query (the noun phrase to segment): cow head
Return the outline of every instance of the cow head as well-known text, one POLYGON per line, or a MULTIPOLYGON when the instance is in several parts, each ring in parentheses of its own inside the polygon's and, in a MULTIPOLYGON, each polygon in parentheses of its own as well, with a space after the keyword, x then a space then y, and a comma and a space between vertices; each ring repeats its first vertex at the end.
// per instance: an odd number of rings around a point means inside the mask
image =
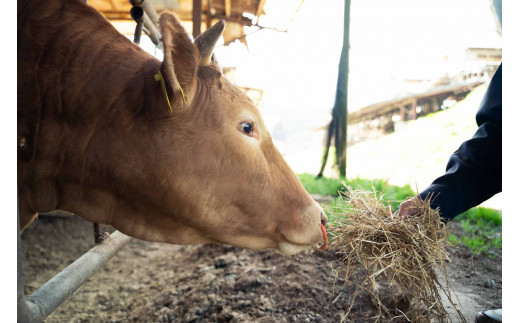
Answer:
POLYGON ((156 125, 159 138, 149 139, 157 145, 154 151, 161 156, 151 171, 157 183, 161 182, 158 193, 162 202, 150 215, 156 223, 147 235, 157 235, 157 240, 183 244, 218 242, 253 248, 276 248, 285 253, 291 254, 322 241, 321 223, 326 221, 323 211, 307 192, 274 145, 258 110, 250 99, 222 75, 218 66, 211 58, 214 45, 225 27, 224 20, 218 23, 191 42, 177 18, 173 14, 163 13, 160 20, 161 32, 163 36, 164 58, 161 69, 173 108, 171 113, 163 100, 157 100, 151 109, 166 112, 165 120, 156 125))
MULTIPOLYGON (((45 198, 56 202, 52 206, 76 213, 90 221, 109 224, 126 234, 146 240, 185 244, 218 242, 250 248, 274 248, 291 255, 322 241, 321 223, 326 224, 326 218, 321 208, 305 190, 274 145, 258 109, 246 95, 223 76, 217 64, 212 58, 212 51, 225 26, 224 22, 218 23, 192 42, 175 15, 163 12, 160 19, 164 56, 162 64, 129 43, 120 51, 130 56, 138 52, 143 66, 134 67, 138 72, 128 73, 133 79, 118 80, 115 72, 110 75, 112 84, 123 84, 122 98, 112 99, 103 112, 88 112, 87 102, 76 113, 86 114, 75 126, 64 125, 68 135, 59 149, 53 147, 59 169, 53 166, 42 176, 49 180, 47 193, 56 188, 56 193, 45 198)), ((57 124, 47 128, 42 120, 40 132, 44 134, 57 133, 57 124)), ((112 63, 113 68, 128 69, 128 63, 112 63)), ((46 143, 56 146, 56 138, 46 143)), ((46 149, 40 144, 39 152, 46 149)))

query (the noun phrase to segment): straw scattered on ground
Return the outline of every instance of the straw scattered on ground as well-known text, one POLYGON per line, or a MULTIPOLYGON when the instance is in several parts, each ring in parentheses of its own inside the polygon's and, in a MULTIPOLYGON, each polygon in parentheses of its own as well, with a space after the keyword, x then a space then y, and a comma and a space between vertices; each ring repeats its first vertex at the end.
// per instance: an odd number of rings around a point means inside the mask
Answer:
POLYGON ((406 320, 415 322, 448 321, 466 321, 454 304, 445 265, 449 258, 445 248, 449 245, 445 224, 441 221, 438 210, 431 210, 429 201, 419 201, 416 206, 422 215, 403 220, 375 192, 355 190, 347 186, 347 192, 342 193, 342 201, 333 211, 337 216, 330 227, 332 237, 331 248, 340 258, 339 264, 331 267, 335 275, 345 275, 345 284, 355 284, 355 291, 349 300, 350 306, 343 319, 347 319, 356 299, 363 294, 368 295, 378 310, 378 314, 374 317, 374 321, 389 320, 406 320), (443 293, 458 313, 458 318, 451 318, 445 308, 441 297, 443 293), (389 289, 394 301, 389 301, 383 297, 381 292, 383 288, 389 289), (395 304, 406 304, 402 309, 395 304), (360 269, 365 274, 359 275, 360 269))

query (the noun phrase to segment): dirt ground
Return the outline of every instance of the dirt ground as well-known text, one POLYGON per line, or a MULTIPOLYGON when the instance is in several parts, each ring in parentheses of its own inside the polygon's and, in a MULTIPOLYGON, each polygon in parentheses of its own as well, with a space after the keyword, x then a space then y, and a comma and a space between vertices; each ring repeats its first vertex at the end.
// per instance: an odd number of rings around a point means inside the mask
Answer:
MULTIPOLYGON (((340 278, 333 292, 334 280, 330 267, 337 259, 333 251, 314 251, 289 258, 271 250, 255 251, 225 245, 180 246, 148 242, 135 239, 125 246, 96 274, 91 278, 68 300, 49 316, 46 322, 339 322, 348 307, 353 287, 348 285, 344 287, 340 278)), ((22 235, 23 270, 26 296, 32 292, 94 245, 92 224, 76 216, 41 216, 22 235)), ((451 283, 458 297, 457 305, 469 322, 473 322, 474 315, 481 310, 501 307, 502 298, 501 249, 491 250, 495 256, 493 260, 486 255, 473 257, 465 246, 450 251, 451 262, 448 268, 451 283)), ((369 322, 375 313, 374 308, 365 296, 355 303, 349 322, 369 322)), ((111 231, 109 227, 101 227, 106 231, 111 231)), ((453 315, 454 322, 461 321, 453 315)), ((460 234, 460 228, 452 228, 460 234)))

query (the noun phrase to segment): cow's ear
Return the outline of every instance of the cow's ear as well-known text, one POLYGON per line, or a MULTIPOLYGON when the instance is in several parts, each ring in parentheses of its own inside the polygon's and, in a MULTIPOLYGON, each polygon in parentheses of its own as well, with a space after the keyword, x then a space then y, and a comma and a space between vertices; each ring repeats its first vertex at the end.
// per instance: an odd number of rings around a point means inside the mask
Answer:
POLYGON ((161 72, 165 80, 172 103, 184 101, 186 104, 188 90, 194 81, 195 74, 197 66, 197 60, 194 46, 181 23, 179 19, 175 14, 169 12, 165 12, 160 15, 159 24, 162 36, 162 42, 164 53, 163 62, 161 68, 161 72))
POLYGON ((213 51, 218 40, 222 34, 224 30, 226 25, 224 20, 220 20, 220 21, 207 30, 196 38, 194 42, 196 44, 196 48, 198 52, 198 65, 208 65, 211 61, 213 51))

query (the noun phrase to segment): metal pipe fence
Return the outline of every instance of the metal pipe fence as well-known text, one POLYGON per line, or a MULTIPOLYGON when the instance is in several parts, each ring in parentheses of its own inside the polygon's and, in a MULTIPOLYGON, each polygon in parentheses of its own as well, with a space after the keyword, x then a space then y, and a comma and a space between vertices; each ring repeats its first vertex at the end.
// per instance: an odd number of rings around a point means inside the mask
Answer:
POLYGON ((18 242, 17 246, 18 252, 17 268, 18 270, 18 307, 17 311, 18 317, 18 322, 28 323, 41 322, 69 297, 84 283, 102 267, 107 261, 111 259, 118 250, 129 242, 132 238, 118 231, 113 232, 109 237, 100 244, 95 246, 62 271, 55 276, 30 295, 25 298, 24 293, 21 253, 19 222, 17 228, 18 242))

